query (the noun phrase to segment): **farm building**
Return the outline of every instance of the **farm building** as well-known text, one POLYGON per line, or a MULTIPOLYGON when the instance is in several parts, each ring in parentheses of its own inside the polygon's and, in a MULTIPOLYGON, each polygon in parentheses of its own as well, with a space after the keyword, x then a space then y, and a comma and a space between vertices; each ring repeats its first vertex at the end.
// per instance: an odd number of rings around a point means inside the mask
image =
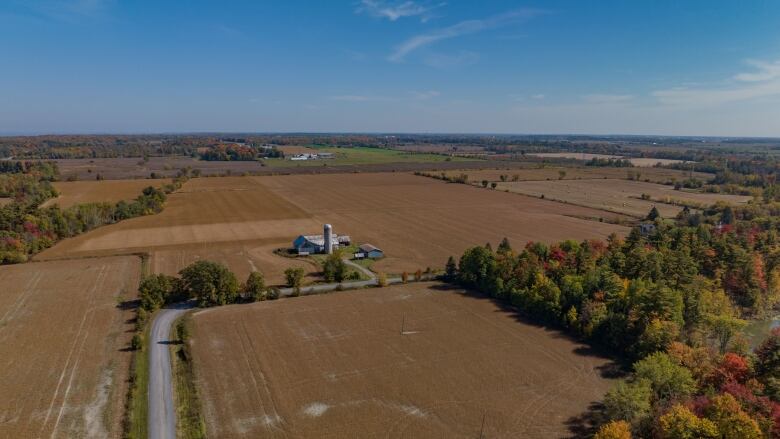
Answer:
POLYGON ((378 259, 384 257, 384 254, 382 250, 370 244, 364 244, 359 246, 359 252, 355 253, 354 257, 357 259, 366 259, 364 258, 373 259, 378 259))
POLYGON ((350 237, 346 235, 337 235, 332 233, 332 228, 328 223, 324 227, 324 234, 320 235, 299 235, 293 242, 293 247, 300 255, 320 253, 332 254, 332 249, 338 248, 342 246, 349 246, 351 242, 350 237), (330 241, 328 246, 328 241, 330 241))

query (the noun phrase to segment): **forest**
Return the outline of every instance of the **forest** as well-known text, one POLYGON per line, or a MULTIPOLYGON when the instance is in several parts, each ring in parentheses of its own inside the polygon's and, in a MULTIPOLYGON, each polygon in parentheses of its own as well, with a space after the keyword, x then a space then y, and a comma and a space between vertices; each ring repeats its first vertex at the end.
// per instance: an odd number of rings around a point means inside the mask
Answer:
MULTIPOLYGON (((780 297, 780 243, 776 218, 778 203, 769 201, 736 208, 718 205, 697 214, 685 209, 676 219, 647 221, 652 227, 634 227, 625 240, 613 235, 604 241, 566 241, 551 245, 531 243, 516 251, 505 238, 494 251, 489 244, 468 249, 457 262, 453 257, 447 263, 447 279, 509 304, 530 320, 560 328, 631 365, 631 376, 605 395, 600 438, 654 437, 675 438, 732 438, 773 437, 780 434, 780 329, 753 350, 741 332, 747 319, 763 316, 777 305, 780 297)), ((773 185, 764 189, 773 195, 773 185)))

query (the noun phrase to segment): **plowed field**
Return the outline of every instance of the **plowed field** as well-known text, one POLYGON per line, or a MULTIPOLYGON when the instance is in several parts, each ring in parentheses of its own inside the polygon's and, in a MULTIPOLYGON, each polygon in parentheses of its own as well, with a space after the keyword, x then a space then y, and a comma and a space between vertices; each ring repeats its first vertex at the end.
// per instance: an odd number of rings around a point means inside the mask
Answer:
POLYGON ((611 382, 601 376, 609 361, 586 353, 588 349, 558 333, 520 322, 511 311, 502 309, 488 299, 472 297, 458 291, 439 291, 436 284, 414 284, 403 286, 225 307, 195 313, 192 344, 198 384, 210 436, 223 438, 286 437, 308 438, 403 437, 478 438, 484 421, 483 437, 551 438, 571 435, 566 422, 586 411, 590 403, 601 399, 611 382))
POLYGON ((131 353, 123 350, 130 344, 132 311, 120 308, 121 301, 135 298, 140 272, 140 259, 136 257, 113 257, 25 264, 0 267, 0 394, 0 437, 15 438, 64 438, 85 437, 92 438, 121 437, 121 423, 131 353))
POLYGON ((296 235, 320 233, 323 223, 332 223, 337 234, 347 234, 360 243, 369 242, 385 250, 386 258, 376 264, 376 269, 392 273, 443 266, 450 255, 457 256, 467 247, 491 242, 495 244, 505 235, 518 247, 529 241, 554 241, 566 239, 602 238, 613 232, 626 233, 628 228, 601 222, 597 219, 619 216, 598 210, 456 184, 447 184, 433 179, 398 173, 375 174, 296 175, 288 176, 204 178, 192 179, 170 197, 165 210, 160 214, 123 221, 62 242, 37 256, 40 260, 70 257, 145 252, 152 253, 152 269, 157 272, 174 273, 195 259, 206 258, 227 263, 242 279, 252 270, 261 270, 271 282, 281 282, 283 269, 292 266, 301 266, 312 272, 317 270, 308 262, 276 256, 272 252, 274 248, 290 246, 296 235))
POLYGON ((112 204, 124 200, 131 200, 141 195, 143 189, 149 186, 159 187, 169 182, 169 180, 159 180, 139 179, 137 180, 116 180, 92 181, 55 182, 54 186, 60 195, 46 202, 43 207, 50 206, 56 204, 62 208, 66 208, 76 204, 87 203, 106 202, 112 204))

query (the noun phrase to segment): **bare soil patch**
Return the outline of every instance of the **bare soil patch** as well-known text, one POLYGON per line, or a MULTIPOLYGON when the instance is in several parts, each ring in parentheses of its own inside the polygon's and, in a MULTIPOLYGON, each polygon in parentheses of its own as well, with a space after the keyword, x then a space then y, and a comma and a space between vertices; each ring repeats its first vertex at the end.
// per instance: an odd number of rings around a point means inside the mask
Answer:
POLYGON ((132 335, 132 311, 119 305, 123 302, 135 298, 140 274, 140 259, 136 257, 114 257, 24 264, 0 267, 0 370, 0 437, 46 437, 59 438, 86 437, 90 438, 121 437, 121 425, 131 353, 125 351, 132 335))
POLYGON ((150 186, 159 187, 170 182, 166 179, 137 179, 133 180, 80 181, 66 182, 55 182, 54 186, 60 195, 44 203, 43 208, 56 204, 63 208, 67 208, 76 204, 105 202, 112 204, 124 200, 131 200, 140 195, 143 189, 150 186))
POLYGON ((192 346, 197 379, 210 436, 229 438, 256 437, 336 438, 349 437, 423 437, 478 438, 484 414, 484 437, 552 438, 570 435, 566 422, 584 412, 592 402, 600 400, 611 383, 602 373, 610 364, 608 360, 589 354, 590 350, 559 333, 519 321, 515 314, 484 298, 472 297, 460 291, 440 291, 435 284, 417 284, 226 307, 194 313, 192 346))

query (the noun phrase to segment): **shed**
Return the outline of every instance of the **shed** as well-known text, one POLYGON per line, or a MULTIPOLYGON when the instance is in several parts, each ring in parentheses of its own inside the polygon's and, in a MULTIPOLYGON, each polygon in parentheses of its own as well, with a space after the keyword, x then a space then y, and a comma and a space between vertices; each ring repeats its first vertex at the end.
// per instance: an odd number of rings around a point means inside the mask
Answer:
POLYGON ((362 253, 364 258, 375 259, 384 257, 384 254, 382 250, 370 244, 366 243, 359 246, 360 253, 362 253))

